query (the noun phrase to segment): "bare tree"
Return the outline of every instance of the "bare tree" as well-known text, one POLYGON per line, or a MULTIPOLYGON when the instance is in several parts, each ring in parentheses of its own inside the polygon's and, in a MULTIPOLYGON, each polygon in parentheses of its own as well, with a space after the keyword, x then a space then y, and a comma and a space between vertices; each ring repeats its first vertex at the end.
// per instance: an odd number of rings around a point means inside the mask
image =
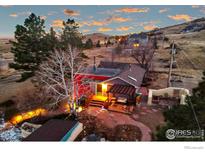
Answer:
POLYGON ((55 99, 55 103, 65 100, 68 102, 72 112, 73 110, 74 112, 74 102, 77 96, 75 91, 84 84, 85 84, 81 78, 81 82, 79 82, 75 80, 76 76, 76 74, 83 70, 84 67, 85 69, 85 64, 82 58, 81 59, 81 54, 82 52, 76 48, 73 48, 69 45, 67 49, 65 50, 60 49, 56 49, 54 53, 49 57, 47 61, 40 65, 40 70, 38 71, 38 75, 39 79, 46 87, 46 88, 51 96, 55 99))
POLYGON ((133 48, 132 54, 134 59, 142 66, 140 67, 146 68, 144 69, 148 70, 151 64, 152 59, 154 55, 155 51, 153 44, 153 42, 152 41, 148 41, 148 43, 146 44, 140 44, 137 48, 133 48))

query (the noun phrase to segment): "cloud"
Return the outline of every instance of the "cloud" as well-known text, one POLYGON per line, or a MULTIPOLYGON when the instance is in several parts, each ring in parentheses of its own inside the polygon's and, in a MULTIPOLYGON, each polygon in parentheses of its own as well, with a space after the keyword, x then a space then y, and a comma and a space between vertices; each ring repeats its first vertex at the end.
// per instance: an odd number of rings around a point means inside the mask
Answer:
POLYGON ((18 17, 17 13, 12 13, 8 16, 13 17, 18 17))
POLYGON ((28 16, 32 13, 30 12, 21 12, 17 13, 12 13, 8 16, 13 17, 24 16, 28 16))
POLYGON ((185 14, 179 14, 175 15, 172 16, 170 14, 168 17, 174 20, 178 21, 182 20, 187 21, 189 21, 193 19, 194 18, 190 16, 185 14))
POLYGON ((59 12, 53 11, 51 11, 46 14, 49 16, 51 16, 58 13, 59 12))
POLYGON ((135 27, 142 26, 143 27, 149 25, 155 25, 161 22, 160 20, 151 20, 149 21, 139 22, 133 25, 135 27))
POLYGON ((192 8, 199 8, 201 6, 197 5, 192 5, 192 8))
POLYGON ((63 11, 65 15, 72 16, 79 16, 81 14, 77 11, 76 11, 68 9, 64 9, 63 11))
POLYGON ((104 26, 108 23, 107 22, 103 20, 104 21, 101 21, 93 20, 89 22, 87 21, 83 21, 79 23, 80 27, 85 26, 85 25, 88 26, 104 26))
POLYGON ((88 16, 89 19, 93 19, 95 17, 93 16, 88 16))
POLYGON ((144 28, 144 30, 149 31, 153 30, 158 27, 154 26, 156 25, 146 25, 142 28, 144 28))
POLYGON ((59 19, 56 19, 55 21, 54 19, 51 26, 55 28, 62 28, 63 26, 63 20, 59 19))
POLYGON ((116 12, 130 13, 145 13, 149 11, 149 8, 120 8, 122 9, 117 9, 116 12))
POLYGON ((91 31, 88 29, 83 29, 82 31, 83 33, 87 33, 91 31))
POLYGON ((106 25, 106 22, 104 21, 94 21, 96 20, 92 21, 89 25, 90 26, 101 26, 106 25))
POLYGON ((159 13, 163 13, 168 11, 168 9, 166 8, 162 8, 164 9, 160 9, 159 12, 159 13))
POLYGON ((130 21, 132 20, 130 18, 126 18, 118 16, 111 16, 111 17, 104 19, 100 20, 102 21, 95 20, 89 21, 85 21, 79 22, 80 27, 85 26, 105 26, 113 22, 117 22, 118 23, 130 21))
POLYGON ((104 27, 102 27, 97 30, 100 32, 105 32, 112 31, 112 28, 104 27))
POLYGON ((0 5, 0 7, 9 8, 13 5, 0 5))
POLYGON ((133 28, 134 27, 123 26, 115 29, 118 31, 127 31, 133 28))
POLYGON ((198 7, 200 12, 204 14, 205 14, 205 6, 202 6, 198 7))
POLYGON ((106 19, 106 20, 108 23, 113 22, 119 22, 117 23, 130 21, 132 20, 130 18, 126 18, 118 16, 113 16, 111 17, 106 19))

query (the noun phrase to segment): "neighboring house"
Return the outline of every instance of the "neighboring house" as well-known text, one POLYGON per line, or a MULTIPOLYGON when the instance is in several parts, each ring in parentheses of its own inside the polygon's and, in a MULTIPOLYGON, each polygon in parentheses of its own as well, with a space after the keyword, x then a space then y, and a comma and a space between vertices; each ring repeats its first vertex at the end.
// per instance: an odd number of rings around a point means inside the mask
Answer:
POLYGON ((145 70, 138 65, 137 64, 127 63, 115 62, 101 61, 97 68, 96 66, 95 66, 87 68, 84 72, 77 74, 78 78, 83 78, 85 77, 91 79, 89 86, 94 96, 102 96, 109 99, 109 98, 114 97, 121 97, 125 98, 129 102, 135 102, 135 100, 137 93, 138 93, 142 83, 145 74, 145 70))
POLYGON ((149 39, 149 37, 146 33, 142 33, 136 34, 137 33, 133 34, 132 34, 128 37, 127 42, 128 46, 131 46, 132 47, 136 45, 137 44, 142 44, 142 45, 147 43, 149 39))

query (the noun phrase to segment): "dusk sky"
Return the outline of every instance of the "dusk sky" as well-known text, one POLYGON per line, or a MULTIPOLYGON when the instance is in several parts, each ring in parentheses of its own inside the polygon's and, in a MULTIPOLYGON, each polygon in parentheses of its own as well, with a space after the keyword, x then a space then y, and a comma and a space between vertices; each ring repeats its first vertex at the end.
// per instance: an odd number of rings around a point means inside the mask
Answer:
POLYGON ((58 32, 62 24, 62 20, 67 20, 68 18, 75 19, 75 21, 79 23, 80 27, 80 31, 84 34, 98 32, 113 35, 124 34, 136 32, 147 31, 151 30, 156 27, 163 27, 176 24, 181 23, 205 16, 205 6, 123 6, 86 6, 69 6, 0 6, 0 37, 13 37, 16 24, 22 24, 27 16, 32 12, 42 17, 45 21, 46 29, 49 29, 52 25, 58 32))

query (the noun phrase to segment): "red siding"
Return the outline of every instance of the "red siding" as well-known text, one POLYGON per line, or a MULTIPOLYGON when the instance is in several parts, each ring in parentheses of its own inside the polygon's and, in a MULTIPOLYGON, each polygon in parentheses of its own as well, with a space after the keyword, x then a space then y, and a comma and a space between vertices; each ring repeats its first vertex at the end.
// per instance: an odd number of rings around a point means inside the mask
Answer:
MULTIPOLYGON (((94 80, 103 81, 108 79, 111 77, 105 76, 101 76, 91 75, 81 74, 77 74, 75 77, 75 81, 76 85, 82 85, 82 81, 83 79, 94 80)), ((91 92, 91 87, 89 85, 85 85, 83 86, 79 86, 78 88, 78 92, 79 96, 85 95, 91 92)))

